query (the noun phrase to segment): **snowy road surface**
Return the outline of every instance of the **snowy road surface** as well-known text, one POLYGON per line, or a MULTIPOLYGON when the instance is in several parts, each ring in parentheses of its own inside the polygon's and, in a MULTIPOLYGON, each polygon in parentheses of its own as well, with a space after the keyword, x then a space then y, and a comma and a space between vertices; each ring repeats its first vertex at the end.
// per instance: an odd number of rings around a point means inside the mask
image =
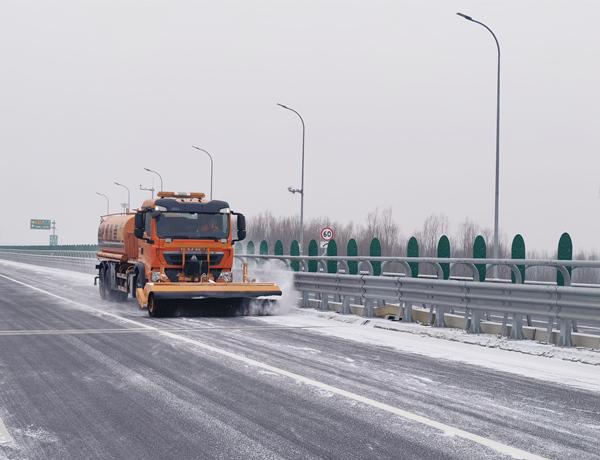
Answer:
POLYGON ((131 301, 120 305, 101 301, 89 275, 0 261, 0 458, 151 458, 155 459, 230 458, 433 458, 600 458, 600 366, 576 363, 465 344, 333 321, 292 311, 273 317, 190 317, 151 319, 131 301), (491 363, 483 362, 488 351, 491 363))

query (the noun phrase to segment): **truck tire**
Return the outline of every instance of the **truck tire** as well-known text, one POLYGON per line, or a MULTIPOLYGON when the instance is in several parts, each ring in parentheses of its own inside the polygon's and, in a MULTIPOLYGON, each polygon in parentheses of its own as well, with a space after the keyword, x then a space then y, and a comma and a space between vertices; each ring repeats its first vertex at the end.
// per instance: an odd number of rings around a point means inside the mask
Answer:
POLYGON ((98 282, 100 298, 104 300, 108 300, 109 296, 108 289, 106 282, 105 276, 106 268, 104 264, 101 264, 99 271, 98 282))
POLYGON ((150 294, 149 298, 148 299, 148 306, 147 304, 148 315, 153 318, 162 317, 162 309, 161 309, 159 304, 155 299, 153 294, 150 294))
POLYGON ((104 281, 105 291, 107 294, 107 298, 112 301, 117 302, 123 302, 127 300, 128 293, 116 290, 113 290, 110 288, 111 284, 110 275, 111 277, 111 271, 108 266, 105 266, 103 279, 104 281))

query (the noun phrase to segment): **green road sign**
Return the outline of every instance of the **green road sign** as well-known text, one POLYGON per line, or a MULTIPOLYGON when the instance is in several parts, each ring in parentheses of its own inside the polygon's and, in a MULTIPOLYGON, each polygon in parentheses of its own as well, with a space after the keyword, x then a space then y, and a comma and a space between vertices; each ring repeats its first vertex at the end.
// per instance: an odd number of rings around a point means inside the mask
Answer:
POLYGON ((30 229, 35 229, 50 230, 51 228, 51 220, 47 219, 31 219, 30 222, 30 229))

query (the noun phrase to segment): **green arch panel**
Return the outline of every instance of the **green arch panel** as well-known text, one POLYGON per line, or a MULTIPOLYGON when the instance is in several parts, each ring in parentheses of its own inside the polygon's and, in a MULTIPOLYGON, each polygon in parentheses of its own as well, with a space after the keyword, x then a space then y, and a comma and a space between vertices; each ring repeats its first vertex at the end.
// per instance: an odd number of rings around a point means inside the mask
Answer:
POLYGON ((266 240, 262 240, 260 244, 259 250, 259 254, 262 255, 267 255, 268 253, 268 244, 266 240))
MULTIPOLYGON (((297 240, 293 240, 290 247, 290 255, 295 256, 299 256, 300 254, 299 248, 299 244, 297 240)), ((297 271, 299 271, 300 267, 300 262, 297 260, 291 262, 291 266, 292 270, 297 271)))
POLYGON ((279 255, 279 256, 283 255, 283 244, 281 240, 277 240, 274 247, 274 255, 279 255))
MULTIPOLYGON (((357 243, 355 239, 350 239, 347 244, 347 250, 346 255, 349 257, 354 257, 358 256, 358 247, 357 243)), ((349 261, 348 264, 349 273, 354 275, 358 274, 358 261, 349 261)))
MULTIPOLYGON (((371 241, 369 251, 369 255, 375 257, 381 257, 381 244, 379 238, 373 238, 371 241)), ((378 261, 373 261, 375 262, 371 262, 373 267, 373 275, 380 276, 382 271, 381 269, 382 263, 378 261)))
MULTIPOLYGON (((437 252, 437 258, 450 258, 450 242, 447 236, 443 235, 440 239, 438 243, 437 252)), ((450 273, 450 267, 449 263, 442 263, 441 265, 443 273, 443 279, 449 279, 450 273)))
POLYGON ((247 244, 246 254, 251 255, 255 254, 255 245, 253 241, 249 241, 247 244))
MULTIPOLYGON (((482 235, 478 235, 475 239, 473 245, 473 258, 478 259, 485 259, 487 255, 487 249, 485 240, 482 235)), ((475 264, 479 274, 479 281, 485 281, 486 277, 486 264, 484 263, 482 264, 475 264)))
MULTIPOLYGON (((417 240, 414 236, 409 239, 407 246, 407 257, 419 257, 419 245, 417 240)), ((419 274, 419 262, 409 262, 411 273, 411 277, 417 278, 419 274)))
MULTIPOLYGON (((572 240, 569 234, 565 232, 561 236, 559 240, 557 255, 558 260, 572 260, 573 249, 572 240)), ((564 279, 562 274, 557 271, 557 284, 560 286, 564 286, 564 279)), ((571 266, 567 268, 567 270, 571 276, 572 269, 571 266)))
MULTIPOLYGON (((511 246, 511 259, 526 259, 526 249, 524 239, 521 234, 517 234, 513 239, 511 246)), ((521 277, 524 283, 526 274, 525 265, 518 265, 518 268, 521 274, 521 277)), ((515 276, 511 272, 511 276, 512 284, 516 282, 515 276)))

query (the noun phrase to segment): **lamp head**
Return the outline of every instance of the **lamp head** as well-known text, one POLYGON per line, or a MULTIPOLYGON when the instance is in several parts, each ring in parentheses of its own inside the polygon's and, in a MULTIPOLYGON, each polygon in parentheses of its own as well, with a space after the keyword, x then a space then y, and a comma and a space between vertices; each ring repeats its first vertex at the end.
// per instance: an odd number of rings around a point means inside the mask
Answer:
POLYGON ((456 14, 461 17, 467 20, 472 21, 473 21, 472 17, 469 16, 459 12, 456 13, 456 14))

